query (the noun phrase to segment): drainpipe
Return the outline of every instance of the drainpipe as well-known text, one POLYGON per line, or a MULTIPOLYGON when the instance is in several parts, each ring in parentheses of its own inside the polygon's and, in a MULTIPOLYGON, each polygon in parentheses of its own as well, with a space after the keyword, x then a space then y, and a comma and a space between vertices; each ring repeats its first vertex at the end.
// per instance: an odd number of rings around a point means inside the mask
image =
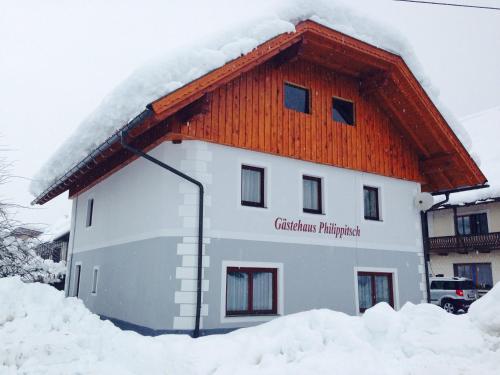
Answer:
POLYGON ((120 137, 121 145, 126 149, 139 157, 141 157, 182 178, 195 185, 199 188, 198 227, 198 249, 197 272, 197 287, 196 304, 195 327, 193 333, 193 337, 195 338, 199 337, 200 333, 201 298, 202 284, 202 260, 203 238, 203 212, 204 192, 204 188, 201 182, 168 165, 157 159, 138 149, 137 149, 126 143, 125 139, 127 135, 127 131, 120 131, 120 137))
POLYGON ((427 213, 432 210, 439 206, 448 202, 450 193, 445 193, 445 198, 444 200, 433 205, 432 207, 425 211, 420 212, 421 217, 422 235, 423 240, 424 260, 425 273, 426 283, 426 287, 427 303, 430 303, 431 299, 430 298, 429 270, 428 263, 430 260, 429 247, 430 249, 429 241, 429 237, 428 218, 427 213))

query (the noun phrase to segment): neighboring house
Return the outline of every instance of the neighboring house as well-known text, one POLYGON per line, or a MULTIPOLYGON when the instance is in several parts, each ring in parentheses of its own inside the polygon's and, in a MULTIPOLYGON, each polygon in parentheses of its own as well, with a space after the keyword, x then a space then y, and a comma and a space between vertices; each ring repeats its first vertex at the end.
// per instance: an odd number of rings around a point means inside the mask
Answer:
POLYGON ((483 293, 490 289, 495 283, 500 282, 500 151, 497 138, 490 136, 500 128, 500 106, 465 118, 464 123, 473 140, 473 150, 477 152, 481 160, 481 166, 488 176, 490 187, 488 188, 454 195, 450 202, 439 207, 434 211, 429 213, 431 267, 433 274, 442 274, 446 276, 462 276, 472 279, 476 285, 483 293))
MULTIPOLYGON (((42 204, 67 190, 73 202, 70 256, 66 293, 81 298, 91 310, 122 325, 147 333, 171 332, 204 333, 225 331, 266 321, 287 314, 318 308, 327 308, 358 315, 380 301, 398 308, 408 301, 418 304, 426 298, 423 245, 418 206, 414 203, 421 191, 438 192, 483 184, 487 180, 400 56, 308 20, 298 23, 294 32, 282 33, 245 54, 153 101, 132 122, 120 124, 112 135, 84 159, 47 184, 33 202, 42 204)), ((95 130, 85 129, 86 136, 95 130)))
POLYGON ((55 261, 53 262, 67 261, 67 257, 70 232, 70 217, 66 214, 63 218, 46 228, 40 238, 41 244, 34 250, 44 259, 49 259, 55 261))
POLYGON ((19 240, 24 240, 35 239, 39 237, 43 232, 43 231, 39 229, 31 228, 24 226, 20 226, 13 229, 10 234, 14 237, 21 239, 19 240))

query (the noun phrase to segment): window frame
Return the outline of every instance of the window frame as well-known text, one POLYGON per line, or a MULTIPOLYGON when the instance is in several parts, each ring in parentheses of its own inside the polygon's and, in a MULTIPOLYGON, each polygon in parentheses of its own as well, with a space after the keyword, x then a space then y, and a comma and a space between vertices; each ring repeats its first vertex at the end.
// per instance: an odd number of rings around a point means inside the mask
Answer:
POLYGON ((458 231, 457 235, 464 236, 469 236, 486 234, 490 233, 489 228, 489 220, 487 212, 476 212, 472 213, 457 215, 457 231, 458 231), (474 225, 473 224, 472 217, 481 217, 481 216, 485 218, 485 222, 486 230, 484 233, 480 231, 481 226, 477 224, 477 218, 474 225), (465 231, 464 222, 464 218, 469 218, 469 228, 471 233, 464 233, 465 231), (476 230, 474 234, 472 228, 474 227, 476 230), (462 229, 462 232, 459 230, 462 229), (461 222, 460 224, 459 219, 461 222))
POLYGON ((380 208, 380 188, 375 186, 363 185, 363 215, 365 220, 376 221, 381 221, 380 208), (371 191, 375 191, 377 193, 375 194, 376 200, 376 216, 367 216, 366 213, 366 208, 364 198, 365 190, 371 191))
POLYGON ((323 196, 322 198, 323 190, 322 185, 323 183, 322 178, 308 175, 302 175, 302 193, 303 207, 303 211, 304 213, 315 214, 323 214, 323 196), (304 194, 304 180, 314 181, 318 183, 317 188, 318 201, 317 204, 319 208, 317 209, 306 208, 305 205, 303 194, 304 194))
MULTIPOLYGON (((375 271, 367 271, 357 270, 356 275, 356 283, 358 283, 359 276, 370 276, 371 288, 372 296, 372 308, 376 303, 376 295, 375 276, 384 276, 388 277, 389 297, 389 304, 394 310, 396 307, 395 301, 395 297, 394 280, 395 274, 391 272, 375 271)), ((359 304, 359 289, 357 295, 357 303, 358 313, 363 313, 369 308, 362 308, 359 304)))
POLYGON ((73 291, 73 297, 79 298, 80 287, 81 277, 82 267, 82 263, 78 262, 79 263, 75 263, 74 276, 73 275, 74 280, 73 291))
POLYGON ((307 114, 305 115, 310 115, 312 111, 311 110, 312 105, 311 98, 311 92, 310 88, 297 84, 288 81, 284 81, 283 84, 283 107, 286 109, 300 113, 307 114), (286 86, 292 87, 297 89, 304 90, 306 93, 306 98, 307 110, 306 112, 300 111, 294 108, 291 108, 286 105, 286 86))
POLYGON ((265 208, 265 168, 253 166, 246 164, 242 164, 240 174, 240 200, 241 206, 265 208), (244 169, 253 171, 261 173, 260 184, 260 201, 258 202, 251 201, 247 201, 243 199, 243 171, 244 169))
POLYGON ((491 290, 491 289, 495 284, 493 278, 493 270, 492 263, 490 262, 463 262, 461 263, 453 263, 453 272, 455 277, 464 277, 463 275, 459 275, 458 272, 458 267, 463 267, 465 266, 470 267, 474 267, 472 282, 475 284, 477 290, 491 290), (480 266, 488 266, 489 268, 489 272, 491 276, 491 279, 492 283, 491 288, 481 288, 479 284, 478 283, 478 267, 480 266))
POLYGON ((99 275, 100 271, 99 266, 94 266, 93 268, 92 275, 91 294, 92 295, 97 295, 98 287, 99 275))
POLYGON ((227 266, 225 272, 226 281, 225 300, 225 317, 254 316, 278 316, 278 268, 253 267, 249 267, 227 266), (248 274, 248 293, 247 310, 233 311, 228 310, 228 278, 230 272, 239 272, 248 274), (268 272, 272 273, 272 286, 273 290, 272 299, 272 310, 253 310, 253 273, 268 272))
POLYGON ((89 198, 87 201, 86 223, 86 228, 88 228, 92 227, 93 222, 94 202, 94 198, 89 198))
POLYGON ((332 99, 331 109, 332 113, 332 121, 349 126, 356 126, 356 118, 357 120, 356 113, 356 105, 354 100, 352 100, 337 96, 333 96, 332 99), (335 110, 334 112, 335 100, 343 102, 350 103, 352 104, 352 118, 353 120, 352 124, 348 123, 349 122, 340 121, 335 119, 334 117, 335 110))

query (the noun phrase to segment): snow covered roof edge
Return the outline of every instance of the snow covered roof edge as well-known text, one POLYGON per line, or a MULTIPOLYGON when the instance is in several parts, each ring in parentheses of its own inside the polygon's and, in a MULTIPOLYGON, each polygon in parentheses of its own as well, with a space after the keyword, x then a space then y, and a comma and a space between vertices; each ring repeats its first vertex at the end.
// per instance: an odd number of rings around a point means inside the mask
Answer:
POLYGON ((267 14, 246 24, 190 48, 167 53, 167 57, 158 59, 135 71, 132 75, 109 94, 92 114, 83 121, 72 136, 67 139, 35 176, 30 186, 30 191, 34 196, 38 196, 49 188, 124 126, 133 118, 142 112, 149 103, 170 93, 202 76, 251 51, 261 44, 281 34, 295 31, 295 27, 299 22, 309 19, 335 30, 370 44, 401 56, 410 69, 465 147, 470 147, 470 137, 455 118, 440 102, 438 91, 434 89, 423 73, 420 65, 408 43, 403 37, 393 30, 361 15, 359 11, 340 1, 328 2, 321 0, 306 1, 302 0, 293 0, 276 7, 273 14, 267 14))

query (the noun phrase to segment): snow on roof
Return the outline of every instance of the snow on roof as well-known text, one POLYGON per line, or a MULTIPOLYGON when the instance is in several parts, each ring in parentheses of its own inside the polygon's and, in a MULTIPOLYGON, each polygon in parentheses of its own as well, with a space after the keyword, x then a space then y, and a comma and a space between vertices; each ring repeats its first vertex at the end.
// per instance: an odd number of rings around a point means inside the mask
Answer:
POLYGON ((500 150, 497 137, 500 132, 500 104, 499 106, 471 115, 462 119, 464 125, 471 137, 473 146, 471 150, 472 156, 479 155, 481 160, 480 167, 487 177, 489 188, 469 191, 450 195, 450 204, 460 204, 474 203, 480 201, 486 201, 495 198, 500 198, 500 150))
POLYGON ((93 113, 84 120, 73 134, 65 141, 36 175, 30 187, 31 193, 36 196, 40 194, 94 150, 109 137, 142 111, 151 102, 187 84, 205 74, 251 51, 259 45, 280 34, 294 31, 296 23, 309 19, 375 46, 400 55, 409 67, 464 145, 468 148, 470 141, 467 134, 449 111, 440 104, 438 91, 433 88, 423 72, 408 42, 400 33, 374 21, 340 0, 291 0, 278 2, 271 13, 268 12, 246 24, 240 24, 237 29, 228 29, 224 33, 208 39, 204 36, 205 42, 173 51, 166 45, 164 58, 159 58, 137 70, 107 96, 93 113))

